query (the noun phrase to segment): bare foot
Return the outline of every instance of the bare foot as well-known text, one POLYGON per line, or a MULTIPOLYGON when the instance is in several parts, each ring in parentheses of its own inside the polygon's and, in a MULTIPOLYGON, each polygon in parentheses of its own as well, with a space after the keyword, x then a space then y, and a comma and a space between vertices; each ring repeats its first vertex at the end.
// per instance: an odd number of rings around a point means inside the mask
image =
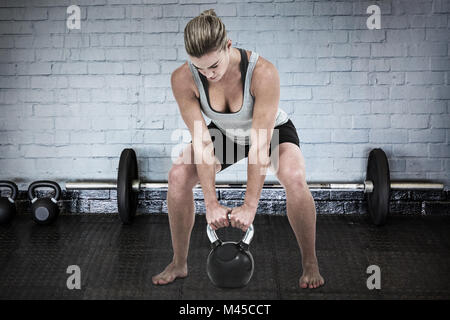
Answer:
POLYGON ((183 278, 187 277, 188 272, 187 269, 187 264, 185 264, 181 266, 176 265, 172 261, 165 269, 164 271, 157 275, 152 277, 152 281, 154 285, 165 285, 171 283, 176 279, 179 278, 183 278))
POLYGON ((299 282, 301 288, 317 288, 323 285, 324 285, 324 280, 322 276, 321 276, 319 272, 318 264, 319 263, 316 262, 312 263, 307 263, 303 264, 303 274, 299 282))

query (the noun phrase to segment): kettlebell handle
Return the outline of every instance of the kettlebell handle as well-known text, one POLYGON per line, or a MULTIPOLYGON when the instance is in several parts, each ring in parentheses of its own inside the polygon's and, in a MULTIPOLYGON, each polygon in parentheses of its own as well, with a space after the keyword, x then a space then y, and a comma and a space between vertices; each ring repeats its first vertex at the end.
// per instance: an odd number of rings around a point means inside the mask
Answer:
POLYGON ((36 181, 31 184, 28 189, 28 196, 30 200, 36 199, 35 198, 34 193, 34 189, 38 188, 39 187, 49 187, 55 190, 55 195, 52 199, 52 201, 56 203, 59 199, 61 194, 61 190, 60 185, 53 181, 42 180, 40 181, 36 181))
MULTIPOLYGON (((221 244, 222 243, 220 239, 218 237, 216 233, 211 227, 208 223, 207 225, 207 234, 210 241, 213 246, 217 246, 221 244)), ((252 240, 254 233, 254 228, 252 223, 247 230, 244 236, 240 242, 240 243, 244 244, 244 247, 248 248, 249 245, 252 240)))
POLYGON ((19 191, 17 186, 14 182, 3 180, 1 180, 0 183, 0 187, 6 187, 10 189, 11 189, 11 195, 8 197, 13 201, 15 201, 17 197, 19 191))

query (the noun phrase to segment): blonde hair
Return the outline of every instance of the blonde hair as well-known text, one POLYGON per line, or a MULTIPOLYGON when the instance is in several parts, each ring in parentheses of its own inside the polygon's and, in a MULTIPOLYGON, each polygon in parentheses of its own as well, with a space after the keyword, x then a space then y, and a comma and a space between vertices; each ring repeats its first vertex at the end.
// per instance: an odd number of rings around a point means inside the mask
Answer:
POLYGON ((220 18, 215 13, 214 9, 209 9, 204 11, 198 16, 188 22, 184 30, 184 40, 186 52, 191 56, 198 58, 212 51, 221 50, 226 48, 227 40, 227 35, 225 27, 220 18))

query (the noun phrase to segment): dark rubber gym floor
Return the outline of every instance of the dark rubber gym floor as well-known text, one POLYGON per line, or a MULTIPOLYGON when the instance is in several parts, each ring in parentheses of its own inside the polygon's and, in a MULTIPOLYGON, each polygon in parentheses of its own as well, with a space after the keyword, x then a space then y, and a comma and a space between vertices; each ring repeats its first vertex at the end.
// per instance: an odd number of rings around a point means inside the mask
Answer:
MULTIPOLYGON (((365 216, 337 216, 319 215, 317 221, 317 254, 322 274, 326 281, 325 287, 313 290, 298 288, 298 280, 301 274, 301 259, 294 235, 285 216, 257 215, 255 221, 255 235, 251 247, 255 262, 255 272, 248 286, 241 289, 218 289, 212 285, 206 275, 205 264, 209 249, 204 215, 197 215, 191 241, 189 260, 189 276, 170 285, 160 287, 152 285, 151 277, 165 268, 172 256, 170 235, 167 215, 139 215, 131 226, 123 226, 115 215, 61 215, 54 225, 45 227, 36 225, 27 215, 20 215, 10 225, 0 227, 0 299, 230 299, 450 299, 450 216, 404 216, 390 217, 388 224, 381 228, 370 225, 365 216), (81 270, 81 290, 69 290, 65 284, 69 276, 66 272, 68 265, 78 265, 81 270), (366 282, 370 274, 365 273, 369 265, 378 265, 381 270, 381 290, 368 290, 366 282)), ((240 230, 229 228, 217 232, 225 240, 238 240, 241 235, 240 230)))

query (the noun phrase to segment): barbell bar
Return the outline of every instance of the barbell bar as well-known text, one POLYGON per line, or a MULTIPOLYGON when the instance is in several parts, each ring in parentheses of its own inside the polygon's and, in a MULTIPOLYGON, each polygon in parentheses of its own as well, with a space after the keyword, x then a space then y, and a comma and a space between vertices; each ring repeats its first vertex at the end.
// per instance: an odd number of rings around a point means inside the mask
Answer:
MULTIPOLYGON (((369 213, 372 221, 375 225, 383 225, 386 221, 387 216, 389 212, 389 206, 390 190, 401 190, 405 189, 418 190, 443 190, 444 186, 442 183, 430 182, 412 182, 390 181, 390 176, 388 162, 386 155, 382 149, 377 148, 370 151, 368 161, 366 176, 366 180, 362 183, 308 183, 309 189, 322 189, 363 190, 367 197, 369 213)), ((117 189, 117 198, 119 215, 123 223, 127 224, 131 223, 135 215, 137 206, 137 195, 140 190, 164 188, 168 188, 168 183, 164 182, 149 182, 141 181, 138 176, 138 168, 136 155, 134 149, 124 149, 121 154, 119 163, 118 178, 116 181, 70 181, 65 183, 66 190, 92 190, 117 189)), ((222 183, 216 185, 217 188, 246 187, 246 184, 230 183, 222 183)), ((264 184, 264 188, 283 188, 278 184, 264 184)))
MULTIPOLYGON (((365 194, 373 192, 373 182, 367 179, 364 183, 332 183, 318 182, 308 183, 308 187, 311 189, 326 189, 330 190, 334 189, 351 190, 363 190, 365 194)), ((65 182, 66 189, 71 190, 106 190, 117 189, 117 185, 116 181, 74 181, 70 182, 65 182)), ((392 181, 390 184, 390 190, 403 190, 407 189, 412 190, 443 190, 444 186, 442 183, 426 182, 408 182, 392 181)), ((165 188, 169 187, 167 182, 148 182, 137 180, 132 181, 132 188, 134 192, 138 192, 142 190, 165 188)), ((246 187, 246 184, 244 184, 233 182, 223 182, 216 184, 216 188, 246 187)), ((264 188, 282 188, 281 184, 264 183, 264 188)), ((194 188, 201 188, 200 183, 194 188)))

